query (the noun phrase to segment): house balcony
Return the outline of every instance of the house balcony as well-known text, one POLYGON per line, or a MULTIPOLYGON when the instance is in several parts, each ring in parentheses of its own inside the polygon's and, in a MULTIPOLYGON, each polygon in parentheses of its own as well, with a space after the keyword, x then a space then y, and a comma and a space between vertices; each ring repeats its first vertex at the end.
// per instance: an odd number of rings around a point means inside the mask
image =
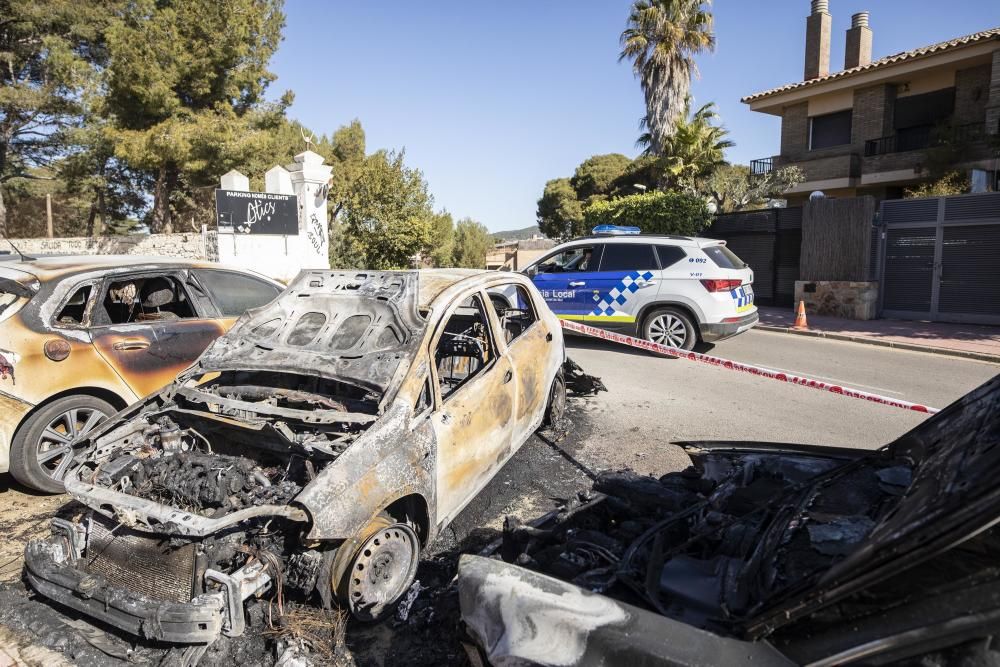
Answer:
POLYGON ((950 145, 959 146, 984 142, 987 135, 985 123, 973 123, 942 128, 922 127, 897 132, 896 134, 865 141, 864 154, 865 158, 897 153, 928 149, 933 147, 950 145))

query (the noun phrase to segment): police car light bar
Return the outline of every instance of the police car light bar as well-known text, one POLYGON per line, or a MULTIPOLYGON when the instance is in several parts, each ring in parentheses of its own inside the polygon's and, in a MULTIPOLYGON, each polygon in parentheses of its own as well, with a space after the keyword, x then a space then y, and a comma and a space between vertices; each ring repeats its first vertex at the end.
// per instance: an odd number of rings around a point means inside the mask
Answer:
POLYGON ((623 226, 607 224, 596 225, 592 230, 593 235, 606 235, 610 236, 625 235, 639 235, 641 231, 640 227, 630 226, 623 226))

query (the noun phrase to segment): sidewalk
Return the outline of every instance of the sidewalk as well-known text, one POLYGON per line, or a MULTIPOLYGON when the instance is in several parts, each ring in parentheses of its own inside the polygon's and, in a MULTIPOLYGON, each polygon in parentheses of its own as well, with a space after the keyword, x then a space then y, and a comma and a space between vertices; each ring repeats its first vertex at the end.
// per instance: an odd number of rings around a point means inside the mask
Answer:
POLYGON ((1000 363, 1000 326, 994 326, 885 319, 863 321, 816 315, 808 315, 808 330, 792 329, 795 315, 792 309, 769 307, 759 307, 760 321, 758 329, 824 337, 841 340, 985 360, 1000 363))

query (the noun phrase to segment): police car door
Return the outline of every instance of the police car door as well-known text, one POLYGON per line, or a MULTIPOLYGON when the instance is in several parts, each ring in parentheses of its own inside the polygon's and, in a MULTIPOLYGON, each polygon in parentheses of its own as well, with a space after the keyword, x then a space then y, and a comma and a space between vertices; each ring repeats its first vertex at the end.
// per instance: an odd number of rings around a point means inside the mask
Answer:
POLYGON ((597 277, 596 269, 600 260, 602 244, 585 244, 572 246, 541 260, 528 273, 550 308, 558 317, 571 320, 586 320, 594 309, 594 288, 592 284, 597 277))
POLYGON ((592 324, 612 329, 634 329, 637 317, 642 307, 656 298, 659 268, 652 245, 647 243, 621 242, 608 242, 605 246, 596 279, 589 282, 592 289, 592 309, 587 321, 592 324))

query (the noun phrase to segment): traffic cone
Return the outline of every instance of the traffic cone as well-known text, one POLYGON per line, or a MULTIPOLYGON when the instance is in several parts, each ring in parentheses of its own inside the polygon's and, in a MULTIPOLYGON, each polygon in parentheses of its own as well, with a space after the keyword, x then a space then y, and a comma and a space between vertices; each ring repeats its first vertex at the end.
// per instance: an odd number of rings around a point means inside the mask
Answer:
POLYGON ((800 300, 797 311, 796 317, 793 328, 800 329, 807 329, 808 327, 804 301, 800 300))

